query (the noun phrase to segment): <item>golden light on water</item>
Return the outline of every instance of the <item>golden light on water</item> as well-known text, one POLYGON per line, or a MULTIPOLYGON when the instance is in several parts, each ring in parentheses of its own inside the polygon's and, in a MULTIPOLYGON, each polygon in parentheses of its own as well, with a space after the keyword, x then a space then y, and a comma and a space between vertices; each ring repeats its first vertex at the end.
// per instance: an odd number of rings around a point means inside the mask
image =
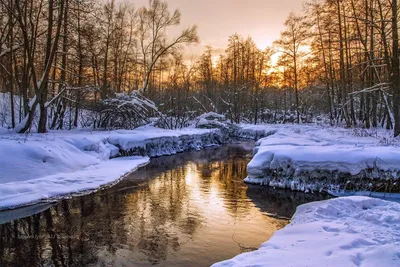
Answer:
POLYGON ((229 258, 258 246, 267 240, 276 231, 288 223, 287 217, 291 216, 296 204, 280 192, 271 195, 253 187, 247 187, 243 182, 248 161, 243 152, 236 155, 234 150, 226 147, 216 150, 204 151, 196 153, 153 159, 149 165, 132 174, 115 186, 86 196, 62 201, 43 214, 19 220, 17 224, 6 224, 0 225, 6 250, 10 251, 10 262, 17 262, 12 266, 21 266, 20 262, 28 262, 29 253, 23 253, 15 257, 13 244, 18 243, 14 240, 30 239, 32 222, 42 227, 34 227, 35 242, 25 242, 30 251, 37 251, 30 260, 34 261, 56 259, 61 262, 71 256, 76 260, 88 263, 95 259, 104 266, 148 266, 158 264, 169 266, 207 266, 220 260, 229 258), (18 236, 11 231, 18 224, 18 236), (50 249, 54 243, 62 249, 58 250, 50 249), (268 215, 277 213, 280 218, 268 215), (72 240, 65 238, 74 235, 72 240), (47 233, 54 232, 54 236, 47 233))

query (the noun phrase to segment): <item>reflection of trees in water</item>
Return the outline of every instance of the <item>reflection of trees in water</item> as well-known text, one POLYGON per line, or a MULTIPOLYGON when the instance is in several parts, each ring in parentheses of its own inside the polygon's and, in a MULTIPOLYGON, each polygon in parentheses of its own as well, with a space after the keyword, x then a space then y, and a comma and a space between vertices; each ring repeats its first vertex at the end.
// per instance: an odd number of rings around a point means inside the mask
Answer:
POLYGON ((122 209, 114 209, 121 204, 118 198, 114 198, 109 196, 97 196, 93 195, 71 200, 65 200, 53 207, 39 214, 24 219, 16 220, 10 223, 0 225, 0 231, 2 234, 0 238, 0 266, 38 266, 42 265, 49 266, 83 266, 96 263, 97 259, 96 252, 96 248, 106 246, 113 251, 113 244, 117 242, 122 242, 125 238, 125 233, 121 227, 121 223, 119 219, 122 209))
POLYGON ((146 261, 156 263, 161 260, 165 260, 170 251, 176 251, 180 249, 180 243, 191 237, 195 232, 203 219, 196 207, 190 205, 190 186, 186 185, 185 178, 187 170, 183 167, 179 167, 172 170, 165 171, 155 179, 149 182, 148 186, 139 190, 133 195, 127 196, 126 206, 127 210, 124 218, 130 238, 128 241, 132 246, 139 239, 137 246, 140 251, 146 257, 146 261))
POLYGON ((230 214, 237 216, 243 216, 250 211, 250 206, 243 200, 247 198, 246 194, 247 186, 242 183, 245 176, 248 160, 237 157, 232 157, 225 161, 220 161, 210 164, 198 165, 204 186, 209 190, 214 186, 218 189, 217 191, 224 196, 219 197, 223 200, 225 207, 230 214))
POLYGON ((266 213, 271 214, 271 216, 281 217, 290 219, 293 215, 299 205, 315 201, 323 200, 329 198, 329 196, 325 194, 306 194, 302 192, 296 192, 289 190, 285 190, 275 189, 268 187, 260 186, 256 186, 250 185, 247 191, 247 195, 251 200, 261 211, 266 213))
POLYGON ((183 243, 188 242, 207 218, 202 217, 202 200, 193 199, 196 193, 204 197, 205 192, 216 191, 218 197, 224 201, 224 205, 229 213, 235 215, 247 213, 249 207, 239 199, 247 199, 246 188, 242 182, 245 172, 247 161, 242 156, 247 152, 234 146, 181 154, 176 156, 154 159, 150 165, 136 172, 116 186, 91 195, 64 200, 42 213, 26 218, 0 225, 0 266, 37 266, 41 265, 62 266, 113 265, 127 260, 119 252, 128 250, 130 259, 138 264, 150 262, 154 264, 166 259, 170 253, 178 251, 183 243), (194 176, 194 185, 187 182, 188 174, 194 176), (138 179, 143 182, 145 178, 154 178, 139 186, 138 179))
POLYGON ((185 183, 185 168, 182 167, 165 172, 147 186, 122 194, 109 194, 105 191, 92 195, 63 201, 59 204, 37 215, 0 225, 0 266, 37 266, 41 265, 62 266, 73 266, 102 265, 104 261, 110 262, 109 258, 99 257, 98 250, 107 250, 107 255, 115 257, 117 250, 124 246, 131 250, 139 249, 138 258, 142 261, 156 263, 166 258, 170 250, 179 251, 181 238, 185 239, 194 234, 202 219, 196 208, 190 206, 188 187, 185 183))

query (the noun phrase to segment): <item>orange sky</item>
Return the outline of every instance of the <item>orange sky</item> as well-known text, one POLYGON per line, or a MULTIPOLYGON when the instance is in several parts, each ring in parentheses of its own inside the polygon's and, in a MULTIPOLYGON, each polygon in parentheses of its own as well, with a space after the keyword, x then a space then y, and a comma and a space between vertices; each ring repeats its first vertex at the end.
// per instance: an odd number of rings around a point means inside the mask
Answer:
MULTIPOLYGON (((202 43, 196 47, 191 48, 192 53, 196 56, 201 53, 205 45, 210 45, 215 49, 217 53, 221 53, 227 44, 228 37, 236 32, 244 36, 251 36, 259 47, 263 49, 275 40, 279 38, 280 32, 284 29, 283 24, 290 11, 300 12, 302 7, 303 0, 167 0, 171 10, 178 8, 182 14, 181 26, 183 27, 195 24, 199 26, 199 36, 202 43)), ((148 0, 131 0, 137 8, 148 4, 148 0)))

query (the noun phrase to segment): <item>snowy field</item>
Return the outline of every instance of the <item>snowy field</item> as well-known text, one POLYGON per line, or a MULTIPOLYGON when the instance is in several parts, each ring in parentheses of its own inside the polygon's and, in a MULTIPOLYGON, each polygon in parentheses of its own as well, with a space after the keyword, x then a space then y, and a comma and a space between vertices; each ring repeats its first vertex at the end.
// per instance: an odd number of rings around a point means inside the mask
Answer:
POLYGON ((30 134, 26 135, 14 134, 4 130, 0 135, 0 209, 5 209, 35 203, 41 200, 47 200, 73 193, 97 189, 102 186, 118 181, 121 177, 133 171, 139 167, 149 162, 149 157, 169 155, 191 149, 198 149, 219 144, 220 135, 218 130, 212 130, 189 128, 176 131, 166 130, 150 127, 143 127, 132 131, 91 132, 87 131, 57 131, 46 134, 30 134), (121 151, 125 155, 120 155, 121 151))
POLYGON ((394 266, 399 266, 400 258, 400 204, 366 197, 348 197, 306 204, 299 207, 290 224, 283 229, 275 233, 272 238, 261 246, 259 250, 239 255, 232 259, 213 265, 213 267, 276 266, 366 266, 383 266, 387 267, 394 266))
POLYGON ((397 181, 400 176, 400 139, 390 138, 391 133, 383 130, 351 130, 336 128, 301 125, 269 125, 263 126, 241 125, 242 129, 258 131, 263 129, 269 136, 258 141, 254 156, 248 167, 248 176, 245 182, 268 185, 274 187, 303 191, 326 191, 335 195, 344 190, 346 185, 370 191, 368 179, 374 180, 390 180, 397 181))

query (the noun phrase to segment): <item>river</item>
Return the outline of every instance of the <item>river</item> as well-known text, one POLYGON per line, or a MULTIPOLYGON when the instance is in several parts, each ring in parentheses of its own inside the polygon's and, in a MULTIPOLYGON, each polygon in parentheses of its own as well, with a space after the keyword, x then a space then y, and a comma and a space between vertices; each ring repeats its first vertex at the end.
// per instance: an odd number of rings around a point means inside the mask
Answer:
POLYGON ((85 196, 74 197, 54 203, 45 203, 28 208, 0 213, 0 266, 197 266, 207 266, 211 264, 257 248, 277 231, 286 225, 298 205, 312 201, 321 200, 323 196, 276 190, 258 186, 248 186, 243 183, 246 173, 246 166, 251 157, 251 142, 194 152, 188 152, 172 156, 152 159, 150 164, 133 173, 116 185, 85 196))

